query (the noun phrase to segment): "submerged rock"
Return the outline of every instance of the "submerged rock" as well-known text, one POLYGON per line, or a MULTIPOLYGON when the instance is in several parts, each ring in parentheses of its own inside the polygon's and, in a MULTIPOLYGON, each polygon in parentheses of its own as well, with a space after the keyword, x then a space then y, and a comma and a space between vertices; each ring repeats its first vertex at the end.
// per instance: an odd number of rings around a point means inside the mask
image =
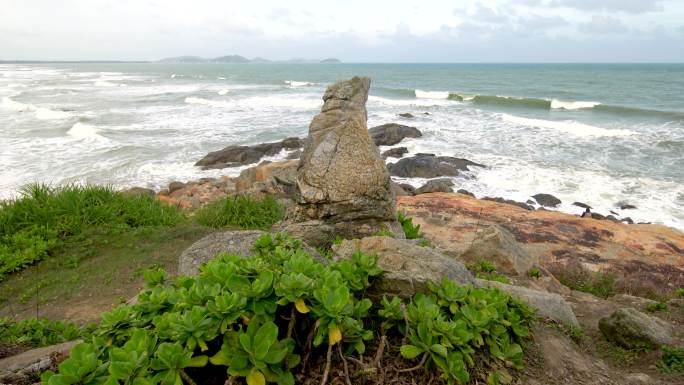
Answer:
POLYGON ((329 86, 323 97, 324 103, 320 113, 311 121, 308 138, 301 157, 296 180, 296 203, 288 212, 283 230, 315 246, 328 244, 338 235, 347 238, 360 237, 370 235, 382 229, 394 229, 400 233, 395 216, 395 202, 390 183, 390 176, 376 146, 371 139, 366 124, 367 114, 365 106, 370 85, 370 78, 355 77, 329 86))
POLYGON ((550 194, 547 194, 542 193, 531 196, 536 200, 537 203, 544 207, 556 207, 562 203, 561 200, 550 194))
POLYGON ((414 127, 393 123, 389 123, 378 126, 369 129, 369 133, 374 143, 378 146, 384 145, 389 146, 394 145, 400 142, 405 138, 417 138, 422 137, 421 131, 414 127))
POLYGON ((401 113, 397 115, 404 118, 414 118, 415 116, 413 114, 409 113, 401 113))
POLYGON ((211 152, 194 164, 204 169, 217 169, 229 167, 233 167, 255 163, 265 156, 272 156, 280 153, 283 149, 288 150, 294 150, 302 147, 303 141, 298 138, 287 138, 282 141, 270 143, 264 143, 252 146, 229 146, 221 150, 211 152))
POLYGON ((610 341, 629 349, 657 348, 661 345, 665 344, 670 345, 675 343, 672 326, 665 322, 655 317, 650 316, 633 308, 622 308, 617 310, 609 317, 604 318, 599 321, 599 328, 606 338, 610 341))
POLYGON ((475 282, 472 275, 461 262, 446 256, 430 248, 417 245, 407 240, 397 239, 381 236, 372 236, 361 239, 344 240, 341 244, 332 246, 335 258, 349 258, 357 251, 372 255, 378 255, 378 264, 385 272, 378 282, 373 285, 372 290, 379 295, 388 294, 394 294, 404 297, 409 297, 418 292, 425 292, 427 281, 440 282, 444 276, 461 284, 471 284, 475 282))
POLYGON ((409 158, 404 158, 393 164, 389 164, 387 167, 392 175, 400 177, 413 178, 434 178, 444 176, 458 176, 463 172, 469 170, 469 167, 484 167, 486 166, 465 159, 446 156, 436 156, 433 154, 418 154, 409 158))
POLYGON ((414 191, 415 195, 427 193, 438 192, 453 192, 453 188, 454 184, 452 180, 448 178, 441 178, 439 179, 434 179, 427 182, 422 186, 414 191))
POLYGON ((381 154, 381 155, 384 159, 388 157, 400 158, 404 156, 407 152, 408 154, 408 149, 405 147, 396 147, 398 148, 393 148, 386 151, 381 154))

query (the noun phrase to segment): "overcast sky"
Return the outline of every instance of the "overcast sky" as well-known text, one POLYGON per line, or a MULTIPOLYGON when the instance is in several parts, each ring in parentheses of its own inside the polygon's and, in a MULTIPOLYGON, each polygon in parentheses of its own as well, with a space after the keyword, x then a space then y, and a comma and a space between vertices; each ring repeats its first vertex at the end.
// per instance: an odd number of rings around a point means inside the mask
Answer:
POLYGON ((0 59, 55 60, 155 60, 165 57, 184 55, 211 57, 233 54, 274 59, 335 57, 350 62, 684 62, 684 0, 347 0, 256 0, 246 1, 224 0, 0 0, 0 59))

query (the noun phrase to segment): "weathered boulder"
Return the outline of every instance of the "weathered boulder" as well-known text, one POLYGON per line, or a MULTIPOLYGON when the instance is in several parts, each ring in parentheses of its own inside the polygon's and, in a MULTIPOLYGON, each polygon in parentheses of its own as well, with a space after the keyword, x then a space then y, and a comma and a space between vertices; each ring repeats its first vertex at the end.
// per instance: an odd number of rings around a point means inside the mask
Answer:
POLYGON ((394 145, 400 142, 405 138, 417 138, 422 137, 421 131, 414 127, 393 123, 389 123, 378 126, 369 129, 369 133, 376 146, 382 146, 380 145, 389 146, 394 145))
POLYGON ((453 188, 454 184, 452 180, 448 178, 441 178, 427 181, 424 185, 414 191, 414 194, 420 194, 436 192, 443 192, 447 193, 449 192, 453 192, 453 188))
POLYGON ((545 207, 556 207, 562 203, 561 200, 550 194, 549 194, 539 193, 541 194, 536 194, 532 196, 536 201, 538 203, 542 206, 545 207))
POLYGON ((55 359, 59 358, 64 359, 69 353, 74 346, 82 342, 81 340, 76 340, 34 349, 26 351, 16 355, 0 359, 0 374, 5 373, 11 373, 22 372, 27 375, 32 374, 40 374, 52 365, 55 359))
POLYGON ((403 184, 398 184, 392 181, 391 186, 394 195, 397 196, 402 196, 413 195, 414 188, 411 185, 409 189, 403 184))
POLYGON ((676 340, 673 335, 673 327, 666 322, 643 313, 633 308, 622 308, 615 311, 610 317, 602 318, 599 322, 599 328, 604 335, 608 340, 626 348, 632 349, 649 348, 647 349, 657 348, 661 345, 666 344, 674 344, 676 340))
POLYGON ((155 195, 155 191, 151 189, 147 188, 139 187, 133 187, 121 191, 121 194, 129 196, 143 196, 154 197, 155 195))
POLYGON ((236 180, 235 185, 236 192, 240 193, 261 192, 267 193, 281 197, 293 198, 295 193, 295 187, 297 171, 299 160, 290 160, 279 162, 271 162, 265 161, 254 167, 249 168, 242 171, 236 180))
POLYGON ((395 214, 395 202, 390 183, 390 176, 376 146, 371 139, 366 124, 367 114, 365 106, 370 85, 370 78, 355 77, 329 86, 323 97, 324 103, 320 113, 311 121, 308 138, 301 157, 296 180, 296 203, 289 211, 281 229, 314 246, 328 244, 338 235, 348 238, 360 237, 370 235, 382 229, 398 230, 395 214))
POLYGON ((617 294, 610 298, 611 301, 619 304, 625 306, 638 309, 643 309, 649 305, 655 304, 658 302, 653 300, 645 298, 635 296, 627 294, 617 294))
POLYGON ((408 154, 408 149, 405 147, 396 147, 398 148, 393 148, 386 151, 381 154, 381 155, 384 159, 388 157, 400 158, 404 156, 407 152, 408 154))
POLYGON ((386 165, 392 175, 400 177, 405 177, 434 178, 444 176, 459 176, 463 171, 468 171, 470 166, 479 167, 485 166, 465 159, 443 156, 436 156, 433 154, 416 154, 415 156, 401 159, 397 163, 386 165))
MULTIPOLYGON (((197 275, 202 265, 213 259, 220 253, 234 254, 245 256, 253 256, 252 246, 257 239, 267 233, 259 230, 240 230, 236 231, 228 231, 212 233, 199 240, 183 251, 179 258, 179 263, 178 274, 192 276, 197 275)), ((302 248, 313 257, 323 263, 328 262, 314 249, 303 243, 302 248)))
POLYGON ((539 316, 563 323, 569 326, 579 328, 580 326, 572 309, 562 296, 558 294, 535 290, 519 286, 515 286, 489 280, 476 279, 476 286, 485 287, 494 287, 506 292, 522 300, 537 310, 539 316))
POLYGON ((480 259, 484 259, 490 262, 501 272, 514 275, 524 275, 533 267, 535 260, 527 253, 523 250, 519 244, 515 241, 515 237, 507 230, 500 226, 486 226, 476 234, 476 237, 458 258, 468 263, 475 263, 480 259))
POLYGON ((445 276, 461 284, 471 284, 475 282, 472 275, 461 262, 437 252, 430 248, 417 245, 407 240, 397 239, 381 236, 372 236, 361 239, 345 240, 340 244, 332 246, 335 258, 348 258, 357 251, 372 255, 378 255, 378 264, 385 272, 381 279, 373 286, 372 290, 379 295, 386 294, 395 294, 408 298, 417 292, 422 292, 426 290, 425 286, 428 281, 439 282, 445 276))
POLYGON ((262 157, 275 155, 284 150, 293 150, 302 147, 303 141, 298 138, 287 138, 280 142, 264 143, 252 146, 229 146, 223 149, 217 151, 211 152, 194 164, 204 169, 217 169, 250 164, 258 162, 262 157))

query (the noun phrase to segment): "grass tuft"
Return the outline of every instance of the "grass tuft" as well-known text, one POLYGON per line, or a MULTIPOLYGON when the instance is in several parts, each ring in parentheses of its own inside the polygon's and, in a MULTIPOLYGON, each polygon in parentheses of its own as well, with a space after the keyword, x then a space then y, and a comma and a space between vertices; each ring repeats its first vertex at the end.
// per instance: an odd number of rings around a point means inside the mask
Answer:
POLYGON ((271 196, 267 196, 260 200, 247 195, 237 195, 228 197, 222 200, 217 201, 204 207, 198 211, 195 218, 199 224, 213 228, 236 227, 244 229, 268 229, 274 224, 282 219, 284 215, 284 208, 276 199, 271 196))

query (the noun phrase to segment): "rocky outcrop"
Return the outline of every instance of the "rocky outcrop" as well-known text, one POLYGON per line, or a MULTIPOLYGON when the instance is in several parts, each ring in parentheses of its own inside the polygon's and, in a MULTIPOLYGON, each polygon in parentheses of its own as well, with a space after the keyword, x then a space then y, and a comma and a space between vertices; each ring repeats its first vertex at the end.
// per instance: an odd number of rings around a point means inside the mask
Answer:
POLYGON ((326 244, 339 235, 348 238, 370 235, 381 229, 399 229, 395 219, 395 203, 390 184, 390 176, 376 146, 371 139, 366 124, 367 114, 365 106, 370 85, 370 78, 355 77, 329 86, 323 97, 324 103, 320 113, 311 121, 308 138, 301 157, 296 180, 297 202, 289 211, 282 229, 314 246, 326 244))
POLYGON ((559 212, 542 210, 531 211, 506 204, 476 199, 460 194, 433 193, 398 197, 398 209, 413 218, 413 222, 420 225, 425 238, 440 251, 454 257, 459 257, 474 242, 480 237, 480 231, 491 226, 498 226, 510 233, 517 244, 529 257, 532 262, 553 272, 562 270, 575 260, 589 270, 613 273, 622 282, 628 282, 631 293, 650 292, 660 293, 684 286, 684 234, 677 230, 659 225, 631 225, 576 216, 559 212))
POLYGON ((290 198, 294 198, 297 172, 297 168, 299 164, 299 159, 279 162, 271 162, 265 161, 254 167, 242 171, 235 181, 235 188, 237 193, 245 194, 256 193, 266 193, 280 197, 290 198))
POLYGON ((229 167, 233 167, 255 163, 265 156, 272 156, 277 154, 284 150, 294 150, 303 147, 303 141, 298 138, 287 138, 282 141, 270 143, 264 143, 252 146, 229 146, 221 150, 211 152, 194 164, 205 169, 217 169, 229 167))
POLYGON ((469 170, 469 167, 484 167, 483 165, 464 159, 445 156, 436 156, 433 154, 417 154, 415 156, 401 159, 396 163, 387 165, 388 169, 393 176, 412 178, 434 178, 444 176, 458 176, 463 172, 469 170))
POLYGON ((436 192, 453 192, 453 188, 454 184, 452 180, 448 178, 442 178, 438 179, 434 179, 427 182, 422 186, 414 191, 414 195, 436 192))
POLYGON ((536 194, 532 196, 538 204, 544 207, 556 207, 562 203, 561 200, 550 194, 549 194, 539 193, 541 194, 536 194))
POLYGON ((619 345, 629 349, 650 349, 657 348, 661 345, 669 345, 674 344, 676 340, 673 335, 672 326, 665 322, 657 318, 647 315, 632 308, 621 308, 616 311, 609 317, 604 318, 599 321, 599 328, 607 339, 619 345))
POLYGON ((408 149, 405 147, 396 147, 398 148, 393 148, 383 152, 381 155, 385 160, 388 157, 400 158, 404 156, 407 152, 408 154, 408 149))
POLYGON ((369 133, 371 138, 377 147, 382 145, 387 146, 395 145, 406 138, 417 138, 422 137, 421 131, 414 127, 394 123, 390 123, 377 126, 369 129, 369 133))
POLYGON ((378 282, 373 285, 372 290, 379 295, 386 294, 395 294, 407 298, 418 292, 425 292, 427 281, 438 282, 445 276, 461 284, 471 284, 475 282, 472 275, 461 262, 448 257, 427 247, 423 247, 409 241, 381 236, 372 236, 361 239, 345 240, 340 244, 332 246, 335 258, 349 258, 357 251, 378 256, 378 264, 385 272, 378 282))
POLYGON ((459 255, 459 259, 469 263, 477 263, 480 259, 484 259, 494 264, 498 271, 511 275, 525 275, 534 264, 534 259, 527 253, 522 248, 515 240, 515 237, 507 230, 500 226, 495 225, 485 227, 477 233, 475 238, 465 250, 459 255))
POLYGON ((516 201, 503 198, 499 197, 483 197, 482 200, 486 200, 499 203, 507 204, 519 207, 523 209, 533 211, 534 207, 526 203, 516 201))
POLYGON ((579 323, 570 305, 558 294, 534 290, 523 287, 510 285, 494 281, 476 279, 476 285, 482 287, 494 287, 506 292, 524 301, 536 310, 538 315, 567 325, 568 326, 579 328, 579 323))

